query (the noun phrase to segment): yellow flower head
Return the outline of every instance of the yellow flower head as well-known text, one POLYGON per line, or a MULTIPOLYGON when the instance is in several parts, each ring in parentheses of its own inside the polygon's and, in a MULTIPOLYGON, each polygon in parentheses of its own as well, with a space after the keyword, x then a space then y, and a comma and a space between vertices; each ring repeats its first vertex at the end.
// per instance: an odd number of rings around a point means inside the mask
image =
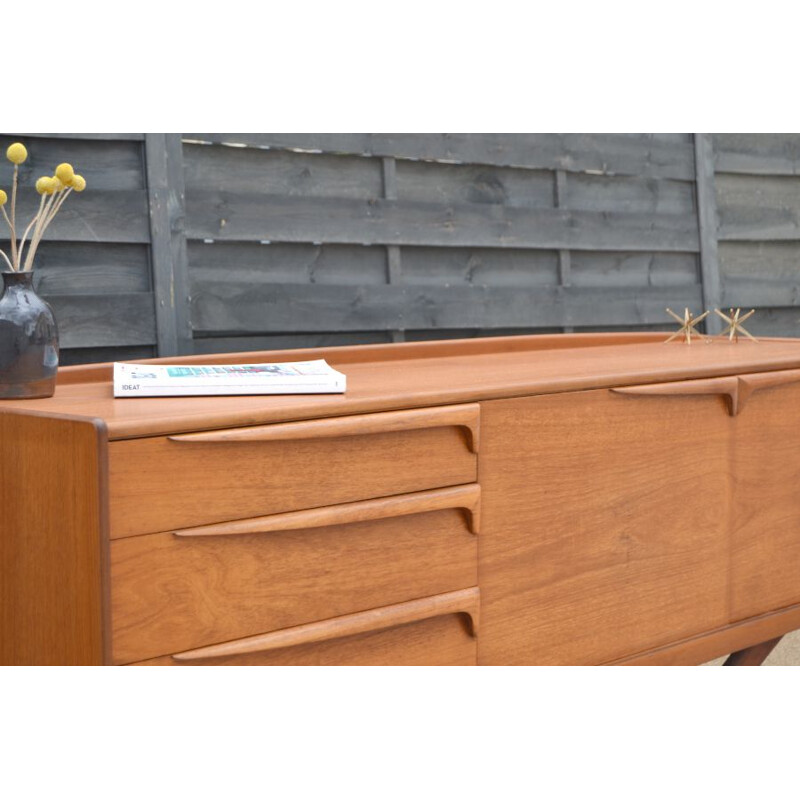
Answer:
POLYGON ((6 204, 8 197, 7 199, 7 194, 4 190, 0 190, 0 206, 2 206, 6 204))
POLYGON ((60 192, 65 189, 65 185, 58 177, 54 175, 50 179, 52 187, 54 192, 60 192))
POLYGON ((35 186, 38 193, 43 195, 46 194, 51 195, 54 190, 53 179, 47 176, 41 176, 36 182, 35 186))
POLYGON ((72 181, 72 188, 77 192, 82 192, 86 187, 86 180, 80 175, 74 174, 72 181))
POLYGON ((22 164, 27 159, 28 153, 26 147, 21 143, 17 142, 10 145, 6 152, 7 159, 16 165, 22 164))
POLYGON ((55 176, 66 186, 71 186, 74 176, 74 170, 71 164, 67 163, 63 163, 58 165, 55 171, 55 176))

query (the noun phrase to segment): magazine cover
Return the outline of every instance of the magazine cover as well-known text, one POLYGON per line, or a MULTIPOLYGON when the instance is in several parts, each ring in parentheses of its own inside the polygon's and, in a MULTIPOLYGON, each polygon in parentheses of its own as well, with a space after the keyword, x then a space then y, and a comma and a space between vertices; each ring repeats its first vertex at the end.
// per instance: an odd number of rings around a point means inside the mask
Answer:
POLYGON ((185 365, 114 363, 114 397, 216 395, 342 393, 346 391, 346 376, 329 366, 325 360, 261 364, 185 365))

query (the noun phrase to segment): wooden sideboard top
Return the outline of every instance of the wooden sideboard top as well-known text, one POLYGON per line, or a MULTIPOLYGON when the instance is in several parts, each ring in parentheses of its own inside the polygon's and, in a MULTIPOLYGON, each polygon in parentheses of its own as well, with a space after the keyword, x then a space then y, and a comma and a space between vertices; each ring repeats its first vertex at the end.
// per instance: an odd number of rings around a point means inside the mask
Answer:
POLYGON ((725 341, 664 344, 665 333, 524 335, 520 336, 462 340, 198 356, 156 359, 151 362, 208 364, 289 361, 324 358, 347 375, 348 387, 346 395, 308 395, 113 399, 110 364, 60 368, 56 392, 52 398, 23 401, 0 401, 0 413, 11 411, 100 419, 107 426, 109 438, 117 439, 444 404, 754 372, 800 368, 800 340, 778 339, 732 343, 725 341))

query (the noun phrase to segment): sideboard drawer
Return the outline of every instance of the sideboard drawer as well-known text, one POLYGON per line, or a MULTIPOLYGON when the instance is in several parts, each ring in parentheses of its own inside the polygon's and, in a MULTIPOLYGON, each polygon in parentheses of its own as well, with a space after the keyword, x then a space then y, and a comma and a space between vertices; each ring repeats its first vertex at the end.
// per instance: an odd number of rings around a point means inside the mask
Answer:
POLYGON ((140 665, 226 665, 230 666, 325 665, 358 666, 362 665, 431 666, 475 665, 477 658, 476 646, 479 605, 479 590, 474 588, 379 609, 227 643, 217 647, 139 662, 140 665))
POLYGON ((271 514, 472 482, 477 476, 479 404, 468 404, 382 413, 112 442, 109 446, 110 517, 111 538, 115 538, 271 514))
POLYGON ((477 583, 477 525, 479 487, 474 484, 193 529, 125 538, 111 542, 113 656, 115 663, 126 663, 183 650, 472 586, 477 583))

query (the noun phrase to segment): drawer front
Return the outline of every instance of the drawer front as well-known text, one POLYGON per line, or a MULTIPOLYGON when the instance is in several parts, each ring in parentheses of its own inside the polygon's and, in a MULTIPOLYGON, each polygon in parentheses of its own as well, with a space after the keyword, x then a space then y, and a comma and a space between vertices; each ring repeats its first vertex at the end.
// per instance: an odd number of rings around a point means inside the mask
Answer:
POLYGON ((111 442, 109 449, 109 462, 111 537, 115 538, 303 509, 472 482, 476 479, 479 405, 471 404, 292 423, 173 436, 111 442))
POLYGON ((430 598, 370 612, 371 618, 360 623, 357 618, 369 615, 358 614, 342 619, 275 633, 272 641, 267 637, 255 637, 250 641, 228 643, 225 651, 200 653, 201 658, 194 658, 191 653, 162 657, 138 663, 142 665, 199 665, 284 666, 317 665, 366 666, 389 665, 455 666, 476 664, 476 643, 479 597, 477 587, 438 598, 430 598), (438 602, 439 608, 430 609, 430 601, 438 602), (331 631, 330 624, 337 622, 340 627, 331 631), (415 606, 417 610, 405 611, 409 606, 415 606))
POLYGON ((477 545, 476 528, 479 488, 471 485, 288 514, 199 529, 131 537, 111 542, 113 653, 115 663, 127 663, 192 648, 472 586, 477 583, 477 545), (305 519, 314 527, 293 529, 305 519), (414 511, 424 507, 440 510, 414 511))

